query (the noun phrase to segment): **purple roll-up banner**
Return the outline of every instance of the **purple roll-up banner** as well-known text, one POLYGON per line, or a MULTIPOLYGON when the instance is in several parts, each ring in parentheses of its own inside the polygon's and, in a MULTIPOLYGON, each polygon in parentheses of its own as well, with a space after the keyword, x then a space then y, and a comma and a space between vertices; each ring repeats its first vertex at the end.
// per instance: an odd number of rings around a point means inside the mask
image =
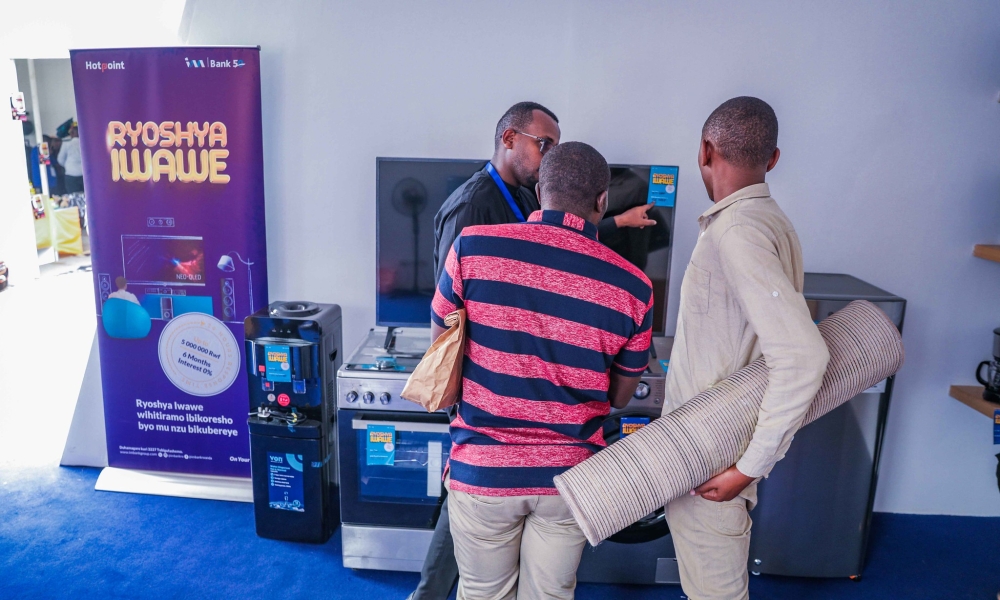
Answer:
POLYGON ((243 318, 267 304, 267 288, 259 48, 217 47, 71 50, 97 308, 99 344, 109 466, 121 468, 242 477, 250 476, 247 378, 244 372, 243 318))

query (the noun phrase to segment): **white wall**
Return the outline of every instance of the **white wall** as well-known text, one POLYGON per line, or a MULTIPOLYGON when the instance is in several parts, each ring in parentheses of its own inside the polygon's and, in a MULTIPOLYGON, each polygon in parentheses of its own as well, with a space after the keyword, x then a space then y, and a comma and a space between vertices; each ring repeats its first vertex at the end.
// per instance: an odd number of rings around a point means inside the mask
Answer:
POLYGON ((909 299, 905 339, 909 359, 900 374, 890 415, 876 510, 897 512, 1000 515, 989 420, 947 397, 949 384, 971 382, 974 365, 989 355, 992 329, 1000 324, 1000 266, 971 257, 973 243, 1000 242, 1000 52, 1000 4, 987 1, 881 3, 715 2, 539 2, 487 3, 425 2, 335 3, 189 0, 182 32, 190 44, 261 44, 262 55, 269 264, 272 298, 301 298, 340 303, 345 309, 345 341, 354 345, 374 320, 374 160, 375 156, 488 157, 496 119, 513 102, 531 98, 550 106, 562 119, 564 138, 592 142, 610 161, 681 164, 669 330, 673 328, 680 277, 695 242, 697 215, 710 206, 694 164, 700 128, 711 109, 729 97, 748 93, 768 100, 780 116, 782 160, 769 179, 774 194, 800 231, 808 270, 851 273, 909 299))
POLYGON ((69 58, 68 49, 108 47, 138 47, 176 44, 178 40, 178 26, 184 6, 184 0, 90 0, 83 2, 76 0, 33 0, 29 3, 21 3, 16 10, 10 10, 10 2, 6 2, 4 8, 8 9, 0 20, 0 58, 69 58))
MULTIPOLYGON (((76 116, 75 98, 74 94, 70 61, 68 57, 64 59, 36 59, 34 62, 43 134, 55 136, 56 128, 68 119, 76 116)), ((24 59, 14 60, 17 70, 19 90, 25 93, 25 100, 32 120, 38 123, 38 115, 34 114, 33 99, 31 94, 28 61, 24 59)))

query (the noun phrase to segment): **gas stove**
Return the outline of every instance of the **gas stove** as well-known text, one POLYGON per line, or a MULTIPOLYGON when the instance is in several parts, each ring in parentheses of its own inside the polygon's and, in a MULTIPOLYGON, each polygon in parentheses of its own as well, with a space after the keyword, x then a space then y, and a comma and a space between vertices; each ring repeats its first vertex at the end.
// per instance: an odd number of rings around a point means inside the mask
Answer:
POLYGON ((368 332, 367 336, 338 371, 338 407, 342 409, 354 409, 417 412, 426 412, 424 408, 401 398, 400 394, 414 368, 420 361, 431 342, 429 328, 400 328, 387 332, 386 328, 374 328, 368 332))
MULTIPOLYGON (((430 330, 425 328, 397 329, 389 334, 389 349, 386 349, 387 328, 374 328, 369 331, 366 337, 338 371, 338 407, 344 409, 356 409, 415 412, 425 412, 425 408, 401 398, 400 394, 414 368, 420 361, 430 344, 430 330)), ((652 342, 653 350, 647 370, 643 374, 630 406, 647 406, 658 411, 662 408, 665 396, 665 379, 673 337, 653 337, 652 342)))

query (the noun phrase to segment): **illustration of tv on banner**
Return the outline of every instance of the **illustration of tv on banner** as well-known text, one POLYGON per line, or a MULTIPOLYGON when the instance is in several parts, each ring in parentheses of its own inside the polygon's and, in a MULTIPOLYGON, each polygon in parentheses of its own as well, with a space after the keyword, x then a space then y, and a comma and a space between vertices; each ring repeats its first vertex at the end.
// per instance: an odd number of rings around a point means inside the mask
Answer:
POLYGON ((650 177, 647 203, 653 203, 657 206, 666 207, 674 207, 676 199, 676 190, 677 178, 679 170, 678 166, 652 166, 650 169, 650 177))

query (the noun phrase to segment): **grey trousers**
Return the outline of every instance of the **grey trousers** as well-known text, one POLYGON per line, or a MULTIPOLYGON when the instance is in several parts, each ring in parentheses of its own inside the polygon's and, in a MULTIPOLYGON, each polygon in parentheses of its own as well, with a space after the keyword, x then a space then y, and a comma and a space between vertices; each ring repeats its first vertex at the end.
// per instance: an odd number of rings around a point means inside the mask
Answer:
POLYGON ((756 481, 735 498, 727 502, 713 502, 697 496, 684 495, 666 505, 666 518, 671 532, 680 570, 682 589, 691 600, 745 600, 749 599, 747 567, 752 521, 748 513, 756 504, 756 481))
POLYGON ((410 600, 446 600, 458 578, 459 571, 454 552, 454 544, 450 529, 450 523, 448 511, 448 498, 446 494, 421 573, 421 580, 415 592, 410 596, 410 600))
POLYGON ((485 496, 450 490, 452 530, 460 573, 457 600, 572 600, 577 582, 576 576, 586 539, 564 500, 559 495, 485 496))

